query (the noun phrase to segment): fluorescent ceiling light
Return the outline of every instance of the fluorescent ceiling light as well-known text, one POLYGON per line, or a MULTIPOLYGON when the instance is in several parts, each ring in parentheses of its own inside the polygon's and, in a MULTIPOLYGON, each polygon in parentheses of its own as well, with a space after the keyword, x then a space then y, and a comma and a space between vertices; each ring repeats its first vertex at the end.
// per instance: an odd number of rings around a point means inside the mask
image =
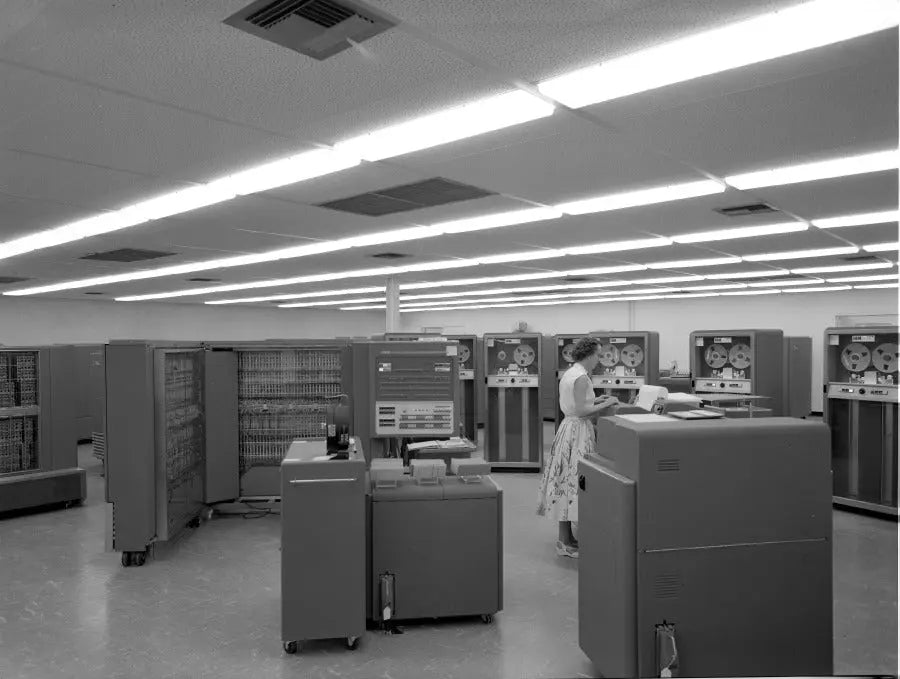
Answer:
POLYGON ((327 297, 342 295, 364 294, 371 293, 382 293, 386 290, 384 286, 371 286, 367 287, 351 288, 339 290, 330 290, 300 293, 232 299, 206 301, 205 304, 210 305, 220 305, 274 301, 312 298, 327 297))
POLYGON ((822 257, 852 254, 859 252, 859 248, 855 246, 846 246, 842 247, 816 249, 800 250, 744 255, 742 260, 754 262, 782 260, 822 257))
POLYGON ((742 289, 747 287, 746 283, 737 282, 735 283, 729 283, 708 285, 684 287, 681 290, 690 292, 697 291, 724 290, 735 289, 742 289))
POLYGON ((85 238, 122 229, 146 222, 147 219, 134 214, 124 215, 121 211, 117 211, 94 216, 55 228, 38 232, 8 241, 0 243, 0 259, 5 259, 30 252, 76 241, 85 238))
POLYGON ((804 293, 821 292, 847 290, 851 289, 851 285, 839 285, 837 286, 828 286, 810 287, 784 290, 781 292, 790 293, 804 293))
POLYGON ((812 224, 817 227, 823 229, 838 228, 854 226, 896 222, 900 219, 900 211, 895 210, 878 212, 860 213, 829 218, 813 219, 812 224))
POLYGON ((647 263, 647 266, 652 269, 674 269, 713 266, 737 263, 741 262, 741 257, 718 257, 716 258, 688 259, 684 260, 674 260, 659 262, 647 263))
POLYGON ((877 284, 855 285, 853 289, 879 289, 896 288, 900 287, 900 284, 896 283, 886 283, 884 284, 877 284))
POLYGON ((897 25, 896 5, 888 0, 858 0, 849 4, 844 0, 820 0, 802 4, 671 41, 547 80, 537 86, 541 93, 572 108, 578 108, 732 69, 854 38, 897 25))
POLYGON ((823 266, 792 269, 790 273, 797 274, 824 273, 832 273, 854 271, 859 271, 892 268, 896 264, 889 262, 874 262, 872 263, 845 265, 823 266))
POLYGON ((897 150, 890 150, 873 153, 864 154, 798 165, 786 166, 725 177, 726 183, 740 190, 746 190, 763 187, 781 185, 895 169, 897 168, 900 157, 897 150))
POLYGON ((803 280, 793 280, 771 281, 753 282, 747 283, 751 287, 776 287, 799 286, 822 284, 824 281, 820 279, 805 279, 803 280))
POLYGON ((343 304, 363 304, 377 302, 386 302, 385 297, 375 297, 373 298, 337 299, 309 302, 296 302, 285 304, 279 304, 277 308, 295 308, 308 307, 335 306, 343 304))
POLYGON ((407 228, 378 232, 340 239, 335 241, 346 248, 353 247, 362 247, 430 238, 443 234, 441 230, 432 226, 416 226, 407 228))
POLYGON ((647 189, 604 195, 560 204, 555 206, 567 214, 576 215, 621 209, 631 207, 654 204, 702 196, 725 192, 726 187, 718 181, 710 180, 702 180, 690 182, 663 186, 647 189))
POLYGON ((610 274, 631 272, 647 270, 646 265, 633 264, 631 265, 625 265, 585 268, 564 271, 559 273, 562 276, 603 275, 610 274))
POLYGON ((863 244, 862 249, 867 252, 881 252, 896 251, 900 250, 900 243, 896 242, 886 242, 884 243, 880 243, 864 245, 863 244))
POLYGON ((479 264, 494 264, 511 262, 528 261, 561 257, 567 254, 564 250, 537 250, 480 257, 473 260, 479 264))
POLYGON ((567 255, 577 255, 603 253, 624 251, 665 246, 673 244, 670 239, 662 237, 655 237, 653 238, 639 239, 605 243, 599 243, 580 246, 570 247, 563 250, 567 255))
POLYGON ((808 224, 795 221, 761 226, 756 226, 705 231, 673 236, 671 238, 673 242, 684 244, 709 242, 759 236, 782 234, 804 231, 808 229, 808 224))
POLYGON ((333 150, 323 148, 300 153, 286 158, 252 167, 223 177, 209 183, 209 187, 218 187, 232 192, 237 195, 245 195, 273 189, 356 166, 361 162, 359 157, 333 150))
POLYGON ((548 116, 554 112, 553 105, 521 89, 493 96, 426 115, 339 142, 335 146, 336 150, 371 161, 375 161, 425 149, 548 116))
POLYGON ((694 281, 699 281, 704 279, 703 276, 692 274, 685 274, 683 275, 670 276, 627 281, 623 282, 627 284, 646 285, 694 281))
POLYGON ((726 279, 759 278, 789 275, 791 272, 785 269, 773 269, 764 271, 750 271, 730 272, 706 274, 704 278, 713 280, 726 279))
POLYGON ((898 280, 898 274, 888 274, 886 275, 851 276, 850 277, 828 278, 825 282, 832 283, 859 282, 894 280, 898 280))
POLYGON ((728 292, 721 292, 720 295, 727 296, 749 296, 773 294, 779 294, 781 291, 777 289, 759 289, 757 290, 747 290, 728 292))
POLYGON ((431 225, 435 228, 440 229, 443 233, 454 234, 536 222, 560 218, 564 215, 560 210, 549 207, 538 207, 528 209, 518 210, 470 218, 442 222, 431 225))
POLYGON ((366 305, 356 306, 340 307, 341 311, 370 310, 382 310, 386 309, 386 305, 382 304, 380 305, 366 305))
POLYGON ((704 293, 698 293, 676 294, 666 295, 666 298, 671 299, 699 298, 720 296, 721 293, 715 292, 708 292, 704 293))

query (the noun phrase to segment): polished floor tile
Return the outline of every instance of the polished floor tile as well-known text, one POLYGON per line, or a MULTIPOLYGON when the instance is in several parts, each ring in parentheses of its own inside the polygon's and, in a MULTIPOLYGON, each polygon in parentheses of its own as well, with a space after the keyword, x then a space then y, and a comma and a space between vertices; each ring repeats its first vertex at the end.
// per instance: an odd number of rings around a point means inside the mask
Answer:
MULTIPOLYGON (((104 552, 105 521, 101 470, 85 446, 81 456, 89 471, 89 497, 85 506, 12 518, 0 522, 0 677, 31 679, 131 677, 161 678, 332 677, 401 679, 427 677, 592 677, 595 673, 577 643, 577 564, 554 555, 555 525, 534 515, 537 474, 497 474, 505 493, 505 606, 490 626, 475 619, 406 626, 401 636, 369 631, 356 651, 346 651, 340 641, 309 642, 295 657, 283 654, 280 641, 279 518, 275 514, 254 519, 217 517, 158 553, 145 567, 122 569, 117 554, 104 552)), ((897 543, 895 522, 835 511, 835 673, 897 673, 897 543)))

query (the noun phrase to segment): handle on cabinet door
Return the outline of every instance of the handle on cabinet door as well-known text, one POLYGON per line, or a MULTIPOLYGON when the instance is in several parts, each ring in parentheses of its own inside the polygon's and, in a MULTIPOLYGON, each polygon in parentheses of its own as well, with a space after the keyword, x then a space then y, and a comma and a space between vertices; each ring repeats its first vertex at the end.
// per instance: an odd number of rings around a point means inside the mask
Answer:
POLYGON ((584 491, 586 488, 586 479, 584 475, 579 475, 578 485, 579 485, 580 490, 584 491))
POLYGON ((355 478, 325 478, 321 479, 292 479, 288 482, 292 485, 324 483, 351 483, 358 480, 355 478))

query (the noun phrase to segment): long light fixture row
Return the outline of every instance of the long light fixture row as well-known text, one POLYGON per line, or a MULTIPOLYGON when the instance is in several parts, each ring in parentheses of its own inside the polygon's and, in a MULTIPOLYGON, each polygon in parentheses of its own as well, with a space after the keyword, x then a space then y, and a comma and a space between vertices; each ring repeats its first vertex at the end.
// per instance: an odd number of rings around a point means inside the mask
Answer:
MULTIPOLYGON (((860 289, 900 289, 900 282, 889 283, 857 285, 836 285, 783 289, 753 289, 733 291, 690 293, 674 293, 666 289, 659 290, 642 294, 618 296, 581 295, 577 296, 548 295, 534 300, 524 297, 514 301, 495 300, 484 303, 461 304, 438 306, 418 306, 400 307, 400 313, 417 313, 433 311, 471 310, 499 308, 512 308, 530 306, 546 306, 564 304, 584 304, 631 301, 702 298, 725 296, 757 296, 779 294, 808 293, 819 293, 860 289)), ((359 305, 340 307, 341 311, 384 310, 385 304, 377 305, 359 305)))
MULTIPOLYGON (((875 281, 898 281, 898 273, 854 277, 785 279, 793 271, 781 269, 766 272, 767 277, 783 279, 762 281, 757 280, 722 282, 727 279, 696 275, 687 275, 626 280, 616 280, 582 283, 570 283, 529 286, 483 288, 469 290, 435 293, 401 294, 399 298, 401 307, 436 305, 451 303, 473 303, 472 298, 503 295, 521 295, 527 293, 559 293, 561 297, 583 295, 571 292, 578 290, 591 290, 587 295, 628 295, 663 292, 660 288, 634 289, 643 286, 667 285, 669 289, 664 291, 700 292, 757 288, 783 288, 852 282, 867 283, 875 281), (625 290, 603 290, 607 288, 626 288, 636 286, 625 290), (686 286, 671 286, 676 283, 691 283, 686 286), (700 285, 706 279, 714 282, 700 285)), ((279 308, 337 307, 352 304, 383 303, 385 287, 368 289, 374 293, 380 293, 378 297, 362 298, 342 297, 351 294, 360 289, 331 290, 297 295, 295 299, 316 297, 316 301, 296 301, 280 304, 279 308)), ((874 267, 883 269, 893 267, 892 263, 869 263, 855 266, 862 270, 870 270, 874 267)), ((205 302, 210 305, 238 303, 242 300, 218 300, 205 302)), ((459 285, 455 280, 443 281, 446 286, 459 285)), ((733 277, 740 277, 740 272, 736 272, 733 277)))
MULTIPOLYGON (((448 143, 550 116, 556 110, 552 100, 574 109, 847 40, 897 26, 898 22, 897 0, 815 0, 670 42, 543 81, 536 86, 544 99, 523 90, 514 90, 449 108, 337 142, 334 147, 314 149, 271 162, 240 170, 204 184, 191 186, 119 209, 1 243, 0 259, 111 232, 251 194, 272 189, 354 167, 363 160, 376 161, 448 143)), ((726 177, 727 184, 742 189, 896 168, 896 152, 887 151, 784 168, 767 169, 726 177)), ((574 214, 627 206, 614 200, 591 198, 567 204, 574 214)), ((650 194, 635 200, 667 201, 666 190, 650 189, 650 194)), ((696 182, 697 195, 704 195, 701 182, 696 182)), ((193 268, 194 272, 224 265, 193 268)))

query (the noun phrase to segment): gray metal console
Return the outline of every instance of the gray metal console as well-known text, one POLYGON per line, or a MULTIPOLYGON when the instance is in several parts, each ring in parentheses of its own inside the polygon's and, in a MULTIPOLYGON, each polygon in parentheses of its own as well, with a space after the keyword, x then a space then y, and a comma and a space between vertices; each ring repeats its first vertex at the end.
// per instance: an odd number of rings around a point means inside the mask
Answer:
POLYGON ((624 677, 659 676, 667 669, 677 676, 831 675, 833 658, 832 601, 832 523, 829 430, 824 424, 792 418, 730 419, 687 421, 646 416, 636 419, 615 416, 599 419, 597 452, 579 463, 579 641, 601 675, 624 677))

